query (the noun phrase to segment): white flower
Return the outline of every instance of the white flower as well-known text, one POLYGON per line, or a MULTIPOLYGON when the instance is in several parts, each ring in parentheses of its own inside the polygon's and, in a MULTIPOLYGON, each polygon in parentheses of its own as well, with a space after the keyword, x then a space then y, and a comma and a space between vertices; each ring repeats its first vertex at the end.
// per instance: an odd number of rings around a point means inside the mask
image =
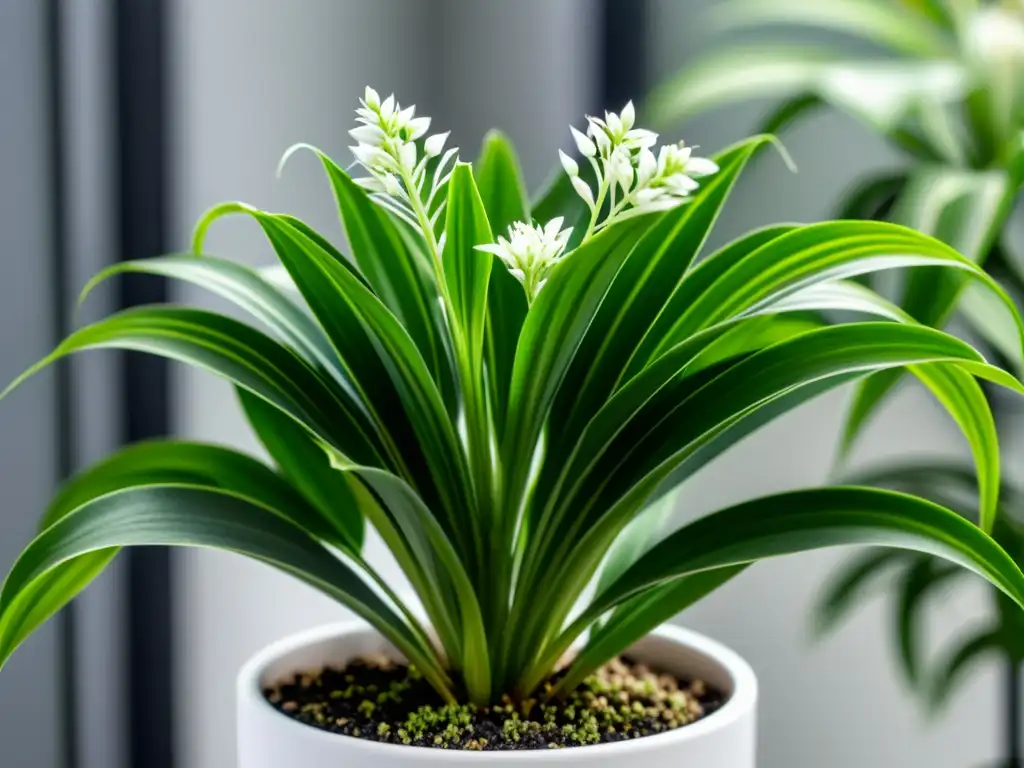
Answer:
POLYGON ((570 126, 570 130, 580 153, 585 157, 593 157, 597 155, 597 148, 593 141, 574 127, 570 126))
POLYGON ((577 177, 579 174, 579 168, 577 163, 568 155, 560 149, 558 150, 561 164, 567 175, 573 178, 577 177))
POLYGON ((588 126, 585 134, 571 126, 572 135, 580 153, 589 160, 596 174, 596 189, 579 177, 579 168, 576 161, 560 150, 560 161, 574 188, 587 205, 592 214, 584 240, 601 229, 625 217, 653 211, 666 210, 688 200, 699 185, 696 179, 718 172, 718 167, 712 160, 692 156, 692 148, 682 143, 660 147, 656 155, 654 150, 658 137, 656 133, 635 126, 635 108, 629 101, 620 113, 606 112, 603 118, 587 116, 588 126))
POLYGON ((620 114, 606 111, 604 119, 588 116, 588 134, 594 137, 599 146, 607 146, 609 151, 618 147, 624 147, 630 150, 639 150, 652 147, 657 143, 658 134, 648 130, 633 128, 635 117, 635 111, 631 100, 625 107, 620 114))
POLYGON ((590 186, 581 178, 575 176, 571 178, 571 182, 575 190, 592 210, 595 208, 595 200, 590 186))
POLYGON ((653 152, 649 149, 643 149, 640 153, 637 170, 637 177, 638 185, 642 187, 652 180, 657 172, 658 168, 658 163, 653 152))
POLYGON ((357 163, 367 171, 369 176, 355 181, 377 197, 378 201, 419 229, 423 221, 430 218, 426 212, 436 198, 450 176, 450 164, 457 154, 457 149, 443 150, 450 133, 446 132, 427 136, 432 120, 428 117, 417 117, 415 106, 403 107, 397 102, 393 94, 382 100, 376 90, 368 86, 356 112, 358 125, 349 132, 357 144, 350 148, 357 163), (435 158, 440 158, 431 165, 433 176, 427 185, 428 163, 435 158))
POLYGON ((428 138, 425 142, 424 150, 427 156, 432 158, 440 155, 450 133, 449 131, 444 133, 436 134, 428 138))
POLYGON ((623 192, 627 192, 633 184, 634 176, 634 171, 630 154, 628 150, 619 145, 611 154, 607 163, 608 172, 611 179, 619 185, 623 192))
POLYGON ((508 238, 499 236, 496 243, 476 246, 477 250, 494 254, 503 262, 513 276, 522 283, 531 303, 543 286, 551 269, 564 252, 573 228, 562 229, 563 219, 557 216, 545 225, 533 227, 522 222, 516 222, 509 229, 508 238))

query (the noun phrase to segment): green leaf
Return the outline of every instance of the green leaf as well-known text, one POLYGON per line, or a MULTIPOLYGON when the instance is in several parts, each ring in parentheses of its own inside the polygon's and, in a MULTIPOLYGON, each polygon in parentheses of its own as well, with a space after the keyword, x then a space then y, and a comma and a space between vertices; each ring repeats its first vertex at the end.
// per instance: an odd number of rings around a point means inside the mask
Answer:
POLYGON ((930 23, 928 19, 905 8, 897 2, 881 0, 831 0, 825 3, 807 3, 800 0, 730 0, 717 4, 709 16, 709 24, 717 31, 727 32, 739 29, 760 28, 767 25, 783 25, 791 27, 807 27, 846 34, 903 53, 930 59, 954 53, 954 40, 930 23))
POLYGON ((284 474, 329 524, 332 536, 321 536, 350 552, 358 554, 362 548, 364 533, 364 521, 344 474, 333 467, 324 448, 315 441, 311 435, 278 410, 240 388, 236 392, 247 418, 257 436, 284 474))
POLYGON ((458 163, 449 182, 446 237, 442 260, 445 278, 451 295, 454 321, 462 328, 467 362, 478 370, 483 353, 487 312, 487 292, 494 259, 492 255, 475 250, 475 246, 493 243, 493 237, 483 202, 473 179, 472 168, 469 164, 458 163))
POLYGON ((895 565, 903 564, 909 557, 907 553, 900 550, 870 549, 853 559, 835 576, 831 580, 824 591, 815 609, 815 633, 820 635, 832 630, 854 607, 862 601, 869 586, 884 573, 895 565))
MULTIPOLYGON (((374 293, 402 324, 412 338, 427 364, 435 381, 449 403, 454 401, 453 373, 448 362, 449 337, 437 299, 437 288, 429 261, 408 244, 401 232, 404 223, 396 221, 338 166, 327 155, 312 147, 305 147, 316 154, 320 160, 333 190, 339 213, 355 261, 374 293)), ((325 250, 323 238, 306 227, 301 231, 325 250)))
MULTIPOLYGON (((282 512, 288 520, 317 538, 332 540, 331 529, 319 512, 291 485, 258 460, 228 448, 215 445, 171 440, 157 440, 137 443, 124 448, 73 477, 62 486, 52 501, 40 525, 40 531, 44 530, 76 509, 99 497, 131 487, 174 484, 198 485, 225 491, 282 512)), ((289 429, 300 430, 287 416, 279 415, 280 421, 289 423, 289 429)), ((264 403, 262 408, 280 413, 264 403)), ((254 401, 263 402, 254 396, 248 395, 254 401)))
MULTIPOLYGON (((825 225, 780 225, 754 231, 722 248, 698 264, 675 290, 656 321, 633 353, 624 381, 630 380, 667 348, 730 316, 750 315, 776 304, 791 295, 824 282, 895 267, 929 263, 936 249, 929 243, 907 241, 903 231, 873 229, 877 224, 861 222, 833 222, 825 225)), ((968 269, 958 257, 953 256, 951 264, 968 269)))
POLYGON ((516 221, 527 222, 529 217, 529 204, 518 159, 509 138, 500 131, 492 130, 484 138, 481 154, 473 168, 476 183, 492 230, 496 233, 503 233, 516 221))
POLYGON ((947 563, 937 563, 931 556, 922 556, 904 573, 900 583, 896 611, 898 657, 901 668, 909 684, 916 688, 922 683, 921 670, 924 653, 920 634, 919 617, 929 594, 946 584, 950 579, 963 573, 962 569, 947 563))
POLYGON ((703 373, 695 375, 692 381, 678 375, 690 356, 684 344, 679 346, 679 358, 667 355, 621 390, 595 418, 581 440, 581 448, 565 475, 576 479, 572 491, 562 496, 563 509, 573 506, 574 499, 591 501, 596 509, 608 509, 621 492, 628 492, 641 477, 674 457, 702 465, 710 458, 697 450, 721 428, 733 428, 745 414, 798 387, 849 373, 863 373, 882 368, 953 360, 975 375, 1004 381, 1005 373, 986 365, 969 346, 952 337, 923 327, 891 323, 859 323, 851 325, 828 327, 809 332, 739 360, 709 382, 703 373))
POLYGON ((852 187, 845 197, 844 201, 837 211, 836 218, 842 220, 852 219, 875 220, 883 220, 899 195, 907 184, 907 176, 905 171, 882 176, 869 178, 852 187))
POLYGON ((604 663, 645 636, 743 571, 747 566, 733 566, 716 569, 681 577, 669 583, 652 589, 623 604, 613 615, 591 638, 583 650, 573 661, 565 676, 559 680, 553 695, 570 692, 604 663))
POLYGON ((911 318, 896 305, 883 298, 870 289, 854 282, 842 280, 812 285, 765 306, 749 316, 801 311, 854 313, 883 318, 898 322, 914 322, 911 318))
POLYGON ((448 535, 460 532, 455 517, 466 505, 468 482, 460 444, 440 393, 415 343, 394 315, 350 271, 287 220, 252 209, 236 209, 251 215, 259 222, 346 366, 385 444, 390 462, 365 461, 349 456, 356 464, 387 467, 408 478, 432 509, 446 515, 448 535))
POLYGON ((748 501, 709 515, 676 531, 652 549, 616 582, 599 595, 544 653, 537 665, 539 669, 560 656, 579 632, 608 610, 651 587, 669 582, 676 578, 730 566, 739 566, 765 558, 835 546, 852 544, 895 547, 935 555, 973 571, 1013 598, 1018 605, 1024 605, 1024 576, 1014 562, 990 537, 955 513, 924 500, 890 491, 851 487, 838 487, 784 493, 748 501))
MULTIPOLYGON (((519 495, 525 492, 525 484, 541 432, 557 391, 558 383, 568 368, 613 278, 642 233, 652 223, 654 216, 633 218, 604 230, 555 265, 544 287, 530 309, 518 345, 509 400, 508 429, 501 453, 507 469, 510 495, 508 509, 517 510, 519 495)), ((506 525, 514 523, 514 514, 506 514, 506 525)))
POLYGON ((635 353, 629 375, 633 375, 647 362, 675 343, 728 317, 752 313, 810 285, 887 269, 924 266, 951 267, 985 284, 1007 308, 1024 340, 1024 325, 1010 297, 989 275, 941 242, 901 226, 880 222, 826 222, 788 230, 775 228, 752 233, 710 256, 690 272, 675 292, 658 321, 635 353))
POLYGON ((992 302, 988 293, 977 284, 965 286, 960 296, 957 308, 975 332, 1011 363, 1018 376, 1024 376, 1024 362, 1016 330, 1011 320, 997 303, 992 302))
MULTIPOLYGON (((528 307, 523 287, 502 264, 493 263, 487 293, 487 314, 486 364, 491 416, 499 440, 503 432, 516 347, 528 307)), ((476 180, 491 229, 496 234, 505 233, 514 222, 531 220, 518 160, 509 140, 500 132, 492 131, 485 137, 482 153, 474 169, 476 180)))
POLYGON ((459 329, 455 336, 455 354, 460 377, 460 388, 465 414, 468 460, 472 475, 471 486, 476 496, 475 512, 462 522, 472 533, 477 558, 473 571, 479 581, 486 569, 484 563, 484 527, 488 526, 492 511, 490 502, 493 479, 491 430, 485 393, 487 378, 484 371, 484 355, 488 324, 488 289, 494 269, 505 269, 492 254, 476 250, 476 246, 490 244, 493 240, 484 205, 476 186, 470 164, 457 163, 448 185, 445 238, 442 256, 442 266, 449 296, 452 321, 459 329))
POLYGON ((412 555, 422 566, 440 599, 436 603, 436 609, 457 614, 457 626, 461 628, 460 654, 455 660, 463 675, 472 702, 482 705, 490 701, 490 666, 487 641, 479 601, 458 554, 434 516, 410 487, 402 480, 388 473, 370 468, 356 467, 351 470, 369 487, 405 540, 412 555))
POLYGON ((838 53, 834 49, 801 44, 765 46, 737 44, 716 49, 656 88, 649 97, 646 110, 655 126, 670 126, 712 108, 756 99, 775 98, 789 99, 815 97, 835 108, 846 112, 883 134, 894 134, 919 102, 955 103, 964 92, 966 79, 958 64, 944 60, 860 60, 838 53))
POLYGON ((979 526, 987 532, 991 532, 995 522, 999 502, 1000 474, 999 441, 994 418, 987 399, 979 384, 970 373, 948 366, 912 366, 911 371, 931 392, 954 419, 967 439, 974 458, 979 490, 979 526))
POLYGON ((772 111, 766 119, 761 123, 757 133, 777 135, 796 123, 798 120, 824 105, 823 99, 812 94, 793 97, 785 101, 772 111))
POLYGON ((213 257, 189 255, 174 255, 117 263, 105 269, 91 279, 82 291, 80 302, 99 284, 114 276, 126 273, 140 273, 158 275, 191 283, 211 291, 227 299, 250 314, 265 325, 283 341, 300 353, 311 363, 336 376, 344 383, 347 379, 328 340, 317 323, 280 290, 254 270, 243 265, 213 257))
POLYGON ((653 544, 676 509, 679 496, 679 490, 665 494, 651 504, 623 529, 622 533, 618 536, 604 563, 596 587, 597 592, 601 592, 637 561, 646 550, 653 544))
POLYGON ((353 459, 374 463, 381 461, 376 435, 367 432, 361 415, 349 409, 333 384, 320 376, 297 354, 254 328, 229 318, 201 310, 164 306, 132 309, 114 315, 71 334, 49 355, 22 374, 0 395, 0 399, 38 371, 66 355, 88 349, 113 348, 141 351, 174 359, 214 373, 264 399, 353 459))
POLYGON ((542 497, 562 466, 559 458, 568 456, 587 423, 615 389, 624 373, 629 357, 621 351, 637 348, 698 255, 739 176, 755 154, 773 141, 770 137, 761 136, 746 140, 712 158, 720 167, 719 172, 704 180, 692 201, 664 214, 639 241, 625 259, 594 316, 561 382, 551 413, 551 446, 539 487, 542 497))
MULTIPOLYGON (((935 237, 950 245, 973 262, 982 264, 1008 213, 1010 199, 1007 178, 1002 172, 978 172, 947 168, 925 167, 913 173, 893 215, 898 221, 935 237)), ((964 274, 940 269, 921 269, 909 274, 901 303, 902 308, 919 322, 936 327, 943 326, 955 308, 960 294, 966 283, 964 274)), ((893 371, 880 374, 862 383, 855 392, 845 424, 841 446, 841 455, 847 454, 860 432, 901 378, 901 371, 893 371)), ((1011 322, 1020 325, 1014 308, 1001 322, 1007 329, 1011 322)), ((1017 352, 1012 359, 1021 359, 1019 334, 1017 352)), ((1004 332, 1002 340, 1005 347, 1008 343, 1004 332)))
MULTIPOLYGON (((538 562, 562 562, 562 587, 557 594, 531 589, 528 581, 522 602, 531 602, 535 624, 557 628, 611 542, 649 496, 671 476, 671 485, 678 484, 750 432, 787 410, 874 368, 953 360, 979 374, 999 378, 1005 373, 982 364, 978 355, 967 344, 933 329, 892 323, 859 323, 811 331, 728 365, 685 376, 693 345, 681 344, 675 354, 667 354, 618 392, 588 426, 564 472, 565 483, 550 506, 552 516, 544 540, 552 543, 535 557, 538 562), (761 419, 757 418, 759 410, 775 407, 761 419)), ((529 636, 528 648, 537 639, 529 636)))
POLYGON ((951 694, 963 681, 968 669, 982 657, 990 653, 1002 655, 1001 634, 998 629, 982 631, 965 640, 945 659, 941 662, 940 670, 932 681, 931 704, 934 711, 940 710, 948 701, 951 694))
POLYGON ((0 661, 5 661, 27 634, 71 599, 85 585, 80 578, 75 583, 49 582, 44 593, 37 586, 54 568, 89 553, 122 546, 149 545, 214 547, 243 554, 274 566, 338 600, 371 623, 414 661, 441 691, 448 691, 450 684, 406 624, 350 569, 299 527, 261 505, 211 488, 181 486, 155 487, 142 486, 102 496, 78 508, 46 529, 27 547, 13 567, 0 594, 0 661))

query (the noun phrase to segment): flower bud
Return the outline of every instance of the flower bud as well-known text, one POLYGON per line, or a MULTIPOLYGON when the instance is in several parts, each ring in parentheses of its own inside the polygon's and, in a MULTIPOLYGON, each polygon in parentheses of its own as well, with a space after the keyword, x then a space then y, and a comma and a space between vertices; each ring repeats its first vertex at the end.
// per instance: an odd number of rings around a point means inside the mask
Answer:
POLYGON ((579 168, 577 163, 571 157, 561 150, 559 148, 559 155, 562 167, 569 176, 574 178, 579 175, 579 168))

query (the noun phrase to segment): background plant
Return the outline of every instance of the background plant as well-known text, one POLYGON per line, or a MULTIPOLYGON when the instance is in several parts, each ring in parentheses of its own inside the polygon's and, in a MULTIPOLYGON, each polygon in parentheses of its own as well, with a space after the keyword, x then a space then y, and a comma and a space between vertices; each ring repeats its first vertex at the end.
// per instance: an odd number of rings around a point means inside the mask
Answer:
MULTIPOLYGON (((787 0, 733 0, 719 4, 709 20, 723 38, 716 51, 656 90, 649 105, 657 120, 670 123, 715 105, 767 95, 783 99, 768 119, 768 130, 780 130, 825 105, 849 113, 903 152, 904 164, 898 171, 862 179, 840 205, 840 216, 897 221, 944 240, 984 268, 1019 301, 1024 294, 1024 268, 1005 234, 1021 185, 1021 153, 1024 148, 1024 3, 969 0, 836 0, 811 6, 787 0), (751 41, 749 32, 760 25, 781 32, 783 41, 767 46, 751 41), (809 29, 839 37, 826 47, 797 39, 809 29)), ((949 570, 928 558, 866 554, 852 561, 826 594, 820 618, 827 628, 855 602, 867 583, 888 574, 897 579, 898 610, 894 639, 905 678, 936 707, 945 701, 971 661, 984 652, 997 650, 1017 673, 1022 657, 1015 613, 994 595, 996 623, 973 633, 929 670, 919 648, 917 615, 926 599, 952 578, 949 570)), ((888 292, 904 311, 924 324, 941 328, 954 317, 1008 369, 1022 370, 1012 328, 991 301, 951 273, 925 269, 910 274, 888 292)), ((972 482, 962 468, 917 464, 848 478, 911 490, 947 505, 952 504, 973 518, 977 511, 962 495, 972 482)), ((901 377, 897 370, 872 375, 857 386, 843 437, 843 455, 901 377)), ((996 537, 1017 557, 1021 550, 1018 494, 1006 491, 996 537)), ((1021 762, 1019 691, 1007 716, 1012 765, 1021 762)), ((1001 419, 1013 419, 1013 411, 1002 408, 1001 419)))
POLYGON ((77 331, 11 386, 72 351, 113 347, 146 351, 203 368, 234 383, 246 416, 277 467, 219 446, 167 440, 131 446, 73 478, 57 497, 0 591, 0 660, 86 585, 125 545, 213 546, 249 556, 292 574, 360 614, 405 653, 444 698, 486 702, 507 691, 519 696, 567 691, 597 666, 758 559, 836 544, 882 544, 937 554, 979 573, 1023 603, 1024 575, 989 535, 998 506, 999 451, 994 422, 977 378, 1024 392, 1016 378, 989 364, 968 343, 921 325, 882 297, 847 278, 898 267, 956 269, 987 286, 1024 330, 1007 294, 985 272, 936 239, 888 222, 841 222, 767 227, 704 256, 701 248, 738 175, 771 140, 757 136, 702 160, 682 144, 655 150, 657 135, 635 127, 631 105, 574 133, 578 157, 563 156, 564 175, 533 204, 527 203, 513 149, 500 134, 490 134, 475 165, 463 164, 424 118, 369 89, 358 112, 353 153, 364 176, 356 179, 315 148, 336 199, 350 256, 296 218, 230 202, 214 208, 197 224, 194 253, 116 265, 85 288, 126 271, 145 272, 200 284, 245 309, 261 327, 198 309, 164 305, 128 310, 77 331), (969 439, 976 465, 980 527, 924 499, 874 488, 832 487, 770 496, 723 509, 664 536, 657 530, 670 490, 752 431, 817 394, 873 372, 904 367, 936 393, 969 439), (248 216, 263 229, 287 274, 286 287, 234 262, 200 254, 207 228, 227 214, 248 216), (383 537, 421 601, 426 623, 392 591, 360 553, 366 521, 383 537), (584 636, 587 640, 554 690, 543 687, 565 651, 584 636), (826 308, 873 318, 858 322, 825 321, 826 308))

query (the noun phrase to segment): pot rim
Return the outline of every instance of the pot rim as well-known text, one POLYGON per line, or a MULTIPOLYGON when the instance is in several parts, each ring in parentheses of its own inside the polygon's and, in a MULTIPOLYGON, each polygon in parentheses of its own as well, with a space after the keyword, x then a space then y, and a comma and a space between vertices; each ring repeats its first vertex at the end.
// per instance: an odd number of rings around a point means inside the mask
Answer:
POLYGON ((626 741, 549 750, 495 751, 443 750, 378 742, 330 732, 302 723, 279 712, 264 697, 260 681, 265 670, 278 659, 310 645, 350 634, 377 631, 365 622, 358 620, 319 626, 287 636, 266 646, 247 661, 238 674, 238 695, 271 713, 285 723, 290 732, 293 727, 296 740, 328 740, 336 744, 342 739, 351 742, 351 748, 365 755, 395 758, 400 754, 404 762, 435 765, 438 761, 480 760, 483 754, 487 760, 506 763, 527 763, 541 755, 547 759, 568 763, 587 761, 608 753, 641 754, 652 749, 663 750, 677 744, 693 741, 728 728, 753 711, 757 700, 757 680, 752 668, 740 655, 721 643, 694 631, 673 625, 663 625, 648 634, 663 638, 713 659, 732 680, 733 689, 727 700, 718 710, 694 723, 669 731, 626 741))

